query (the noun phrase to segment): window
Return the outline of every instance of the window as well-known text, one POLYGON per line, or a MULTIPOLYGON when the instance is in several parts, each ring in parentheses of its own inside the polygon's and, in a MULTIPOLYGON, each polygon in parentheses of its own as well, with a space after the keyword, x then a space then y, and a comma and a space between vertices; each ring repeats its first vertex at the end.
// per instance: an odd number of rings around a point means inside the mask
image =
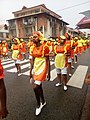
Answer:
POLYGON ((6 30, 8 30, 8 27, 5 23, 4 28, 6 30))

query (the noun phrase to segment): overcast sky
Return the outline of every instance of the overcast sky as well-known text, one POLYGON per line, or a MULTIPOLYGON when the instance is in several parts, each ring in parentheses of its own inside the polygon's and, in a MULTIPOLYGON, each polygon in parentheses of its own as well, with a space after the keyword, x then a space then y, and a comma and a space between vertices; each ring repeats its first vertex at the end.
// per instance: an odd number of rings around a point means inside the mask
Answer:
POLYGON ((15 17, 13 16, 12 12, 18 11, 16 10, 21 10, 23 6, 25 6, 29 8, 30 7, 37 6, 35 5, 45 4, 47 8, 55 12, 61 16, 62 16, 62 19, 71 25, 69 26, 75 28, 75 25, 85 16, 81 14, 78 13, 83 12, 87 10, 90 10, 90 0, 0 0, 0 23, 3 22, 4 24, 5 20, 7 20, 15 17))

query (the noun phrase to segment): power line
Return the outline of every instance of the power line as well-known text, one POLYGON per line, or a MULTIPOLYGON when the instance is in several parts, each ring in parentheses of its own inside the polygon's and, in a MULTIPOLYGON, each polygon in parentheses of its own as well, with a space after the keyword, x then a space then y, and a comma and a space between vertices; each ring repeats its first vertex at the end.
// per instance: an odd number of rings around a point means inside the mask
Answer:
POLYGON ((68 9, 79 6, 85 4, 89 3, 90 1, 89 1, 82 3, 78 4, 68 7, 61 9, 55 11, 55 12, 62 11, 68 9))

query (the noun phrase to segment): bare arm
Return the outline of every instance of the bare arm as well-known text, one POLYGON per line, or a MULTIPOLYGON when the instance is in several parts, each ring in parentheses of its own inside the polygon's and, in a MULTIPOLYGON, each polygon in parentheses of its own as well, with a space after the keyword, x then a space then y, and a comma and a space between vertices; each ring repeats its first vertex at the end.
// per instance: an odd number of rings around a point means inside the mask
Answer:
POLYGON ((30 71, 30 78, 32 78, 32 71, 34 64, 34 59, 36 58, 32 57, 32 59, 30 61, 30 66, 31 64, 30 71))

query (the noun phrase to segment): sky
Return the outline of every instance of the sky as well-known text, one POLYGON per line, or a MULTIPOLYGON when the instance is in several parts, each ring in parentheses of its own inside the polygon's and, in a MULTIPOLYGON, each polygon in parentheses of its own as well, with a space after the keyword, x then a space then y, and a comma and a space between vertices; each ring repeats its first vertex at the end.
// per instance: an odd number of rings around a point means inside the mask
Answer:
POLYGON ((55 12, 61 16, 62 16, 62 18, 65 22, 69 23, 69 27, 74 28, 75 28, 77 23, 85 16, 81 14, 78 13, 83 12, 89 10, 90 10, 90 0, 0 0, 0 23, 8 23, 5 21, 15 17, 13 16, 12 12, 14 12, 22 9, 23 6, 25 6, 29 8, 35 6, 42 4, 45 4, 46 7, 51 10, 55 12))

